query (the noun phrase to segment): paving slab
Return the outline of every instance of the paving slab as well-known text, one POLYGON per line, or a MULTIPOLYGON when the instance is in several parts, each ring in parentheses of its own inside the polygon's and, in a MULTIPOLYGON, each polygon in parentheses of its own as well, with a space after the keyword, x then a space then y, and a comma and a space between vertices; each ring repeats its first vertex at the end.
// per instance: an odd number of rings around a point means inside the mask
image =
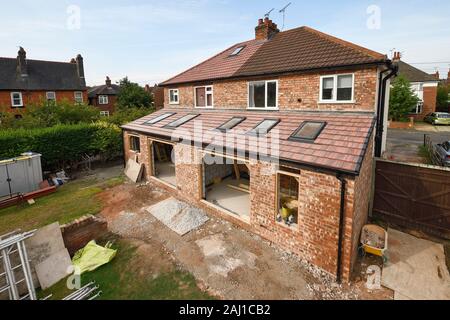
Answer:
POLYGON ((67 249, 62 249, 64 250, 59 251, 40 263, 35 267, 37 276, 42 289, 44 290, 50 287, 66 277, 71 273, 71 268, 72 262, 69 254, 67 249))
POLYGON ((169 198, 154 205, 146 209, 151 214, 161 222, 181 236, 182 236, 201 226, 209 220, 209 218, 203 210, 191 206, 173 198, 169 198))
POLYGON ((395 297, 400 300, 410 299, 415 300, 450 300, 450 275, 445 262, 445 255, 443 246, 441 244, 426 240, 417 238, 413 236, 393 229, 388 229, 388 248, 387 255, 388 261, 383 269, 382 276, 382 285, 395 291, 395 297))

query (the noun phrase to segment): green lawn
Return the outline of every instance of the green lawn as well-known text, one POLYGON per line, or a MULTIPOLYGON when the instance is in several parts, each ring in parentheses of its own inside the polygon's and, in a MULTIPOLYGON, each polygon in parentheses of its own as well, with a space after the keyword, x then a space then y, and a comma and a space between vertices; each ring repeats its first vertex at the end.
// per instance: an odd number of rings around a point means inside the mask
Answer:
POLYGON ((112 187, 123 182, 123 178, 118 177, 99 183, 91 179, 86 179, 70 182, 57 189, 56 193, 37 199, 35 205, 30 205, 26 203, 0 210, 0 235, 18 229, 26 231, 41 227, 57 221, 61 224, 67 223, 87 214, 97 214, 101 209, 101 204, 94 196, 107 188, 112 187))
MULTIPOLYGON (((165 300, 186 299, 190 300, 207 299, 212 299, 209 295, 199 289, 193 276, 186 272, 178 270, 174 267, 159 273, 153 273, 146 272, 146 263, 151 263, 151 261, 147 261, 145 257, 136 254, 136 247, 132 245, 126 240, 117 239, 111 248, 118 250, 115 258, 109 263, 92 272, 81 275, 82 286, 94 280, 99 287, 103 294, 97 299, 102 300, 165 300)), ((38 296, 42 298, 52 294, 52 299, 60 299, 66 296, 72 292, 67 287, 66 280, 62 280, 51 288, 38 292, 38 296)))

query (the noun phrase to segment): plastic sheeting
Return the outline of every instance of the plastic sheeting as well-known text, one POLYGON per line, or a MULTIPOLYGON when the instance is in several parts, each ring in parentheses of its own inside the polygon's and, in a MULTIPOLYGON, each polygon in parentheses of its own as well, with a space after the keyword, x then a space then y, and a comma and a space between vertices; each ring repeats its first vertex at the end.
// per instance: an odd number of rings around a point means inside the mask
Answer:
POLYGON ((72 260, 73 265, 76 271, 81 274, 95 270, 99 267, 110 262, 115 256, 117 251, 108 247, 108 245, 104 247, 97 245, 93 239, 82 249, 76 252, 72 260))

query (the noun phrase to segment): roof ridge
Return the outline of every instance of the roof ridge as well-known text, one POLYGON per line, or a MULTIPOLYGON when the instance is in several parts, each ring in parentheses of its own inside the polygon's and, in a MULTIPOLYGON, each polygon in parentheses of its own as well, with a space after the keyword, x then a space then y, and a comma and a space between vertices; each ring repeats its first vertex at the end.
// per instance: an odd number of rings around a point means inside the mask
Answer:
POLYGON ((159 85, 165 85, 165 83, 169 82, 174 79, 188 72, 197 67, 206 63, 219 56, 225 52, 236 46, 246 44, 253 41, 257 41, 259 40, 251 39, 253 40, 249 40, 237 43, 234 44, 222 51, 201 62, 182 72, 160 83, 159 85))
MULTIPOLYGON (((307 26, 303 26, 296 29, 300 28, 317 35, 321 37, 334 42, 340 45, 346 46, 359 51, 370 56, 371 57, 377 59, 387 59, 387 56, 385 55, 370 49, 360 46, 356 44, 336 37, 328 34, 307 26)), ((295 29, 291 29, 291 30, 295 30, 295 29)))

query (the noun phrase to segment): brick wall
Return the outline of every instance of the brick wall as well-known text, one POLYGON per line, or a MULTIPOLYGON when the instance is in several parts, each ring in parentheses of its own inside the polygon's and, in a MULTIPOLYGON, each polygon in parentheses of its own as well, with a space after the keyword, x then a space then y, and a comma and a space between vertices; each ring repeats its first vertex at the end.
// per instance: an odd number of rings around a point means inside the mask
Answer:
MULTIPOLYGON (((334 110, 357 111, 375 111, 377 84, 377 68, 373 68, 358 70, 344 70, 337 72, 328 72, 288 75, 266 78, 255 78, 248 80, 228 80, 216 81, 213 83, 214 95, 214 107, 218 109, 243 109, 247 108, 248 102, 248 81, 276 79, 279 81, 279 107, 281 111, 286 110, 334 110), (355 73, 355 103, 351 104, 336 103, 332 104, 328 103, 319 103, 320 79, 322 75, 336 74, 355 73)), ((181 85, 177 87, 171 87, 179 89, 180 105, 170 105, 168 102, 168 87, 164 90, 165 107, 180 108, 193 108, 194 104, 194 86, 204 85, 212 83, 200 83, 193 85, 181 85)))
POLYGON ((98 101, 98 95, 96 98, 88 99, 90 100, 89 103, 99 109, 99 111, 109 111, 110 115, 112 115, 113 114, 115 110, 115 106, 117 101, 117 97, 114 95, 109 95, 108 98, 108 104, 99 104, 98 101))
MULTIPOLYGON (((298 227, 289 227, 276 221, 277 202, 276 195, 276 166, 268 163, 258 162, 249 163, 250 173, 250 194, 251 206, 250 223, 245 222, 231 215, 227 214, 208 205, 203 201, 201 153, 192 147, 178 143, 174 148, 175 156, 177 185, 176 189, 160 184, 176 197, 204 209, 214 215, 232 222, 249 231, 257 234, 276 244, 280 247, 303 258, 334 276, 337 270, 338 238, 340 211, 341 183, 334 174, 323 173, 306 170, 301 170, 299 184, 299 208, 298 227)), ((356 257, 360 231, 367 220, 372 178, 372 163, 373 141, 371 141, 359 177, 346 177, 344 241, 342 249, 342 264, 343 278, 349 280, 352 267, 356 257)), ((146 156, 149 145, 145 136, 141 136, 141 152, 138 156, 138 161, 145 164, 148 173, 151 166, 150 159, 146 156)), ((128 151, 128 132, 125 136, 125 146, 128 151)), ((134 156, 134 152, 126 151, 127 157, 134 156)), ((152 174, 147 174, 148 180, 152 174)))

